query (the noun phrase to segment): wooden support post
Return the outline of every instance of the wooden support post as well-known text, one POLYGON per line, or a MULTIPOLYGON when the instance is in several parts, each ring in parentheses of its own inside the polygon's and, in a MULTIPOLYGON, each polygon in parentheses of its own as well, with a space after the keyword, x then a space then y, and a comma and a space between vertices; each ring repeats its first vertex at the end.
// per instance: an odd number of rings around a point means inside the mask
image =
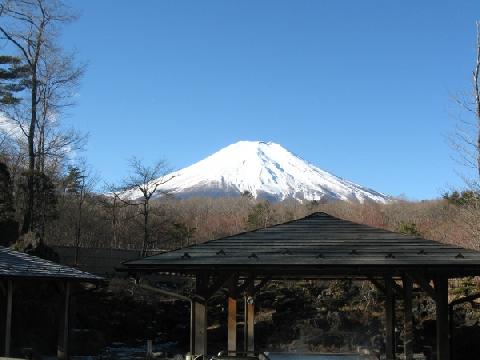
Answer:
POLYGON ((194 334, 194 354, 207 356, 207 309, 206 302, 200 303, 202 302, 195 301, 194 304, 195 309, 194 312, 195 319, 194 334))
POLYGON ((4 351, 5 357, 9 357, 10 355, 11 337, 12 319, 13 297, 13 281, 8 279, 7 284, 7 296, 6 317, 5 338, 4 351))
POLYGON ((68 281, 65 282, 64 293, 63 306, 61 310, 59 322, 59 328, 57 348, 57 358, 61 360, 69 359, 69 315, 70 305, 71 283, 68 281))
POLYGON ((195 303, 192 299, 190 302, 190 354, 195 354, 195 303))
POLYGON ((228 300, 228 341, 227 348, 229 356, 235 356, 237 351, 237 299, 229 295, 228 300))
POLYGON ((209 277, 208 273, 197 273, 196 278, 196 295, 197 295, 193 301, 193 314, 194 319, 193 334, 193 347, 194 351, 193 354, 207 356, 207 300, 206 295, 208 291, 208 287, 209 277))
POLYGON ((454 359, 453 348, 454 350, 454 332, 455 328, 454 317, 454 307, 451 303, 449 306, 449 332, 450 336, 449 339, 449 343, 450 359, 454 359))
POLYGON ((239 274, 234 274, 229 277, 228 283, 228 321, 227 328, 228 332, 227 339, 227 356, 237 356, 237 300, 239 292, 238 289, 238 284, 239 274))
POLYGON ((253 297, 251 296, 247 298, 248 302, 247 306, 248 310, 247 312, 248 316, 248 327, 247 325, 248 333, 248 341, 247 348, 249 353, 254 351, 254 306, 253 297))
POLYGON ((434 279, 435 291, 436 295, 435 299, 436 307, 436 315, 437 349, 437 360, 450 360, 450 352, 449 345, 450 347, 449 331, 448 308, 448 278, 443 277, 434 279))
POLYGON ((412 302, 412 290, 413 284, 410 278, 405 276, 402 280, 403 284, 404 302, 404 352, 405 360, 413 360, 413 325, 412 302))
POLYGON ((253 353, 254 353, 254 308, 253 289, 252 285, 247 291, 244 301, 244 315, 245 313, 244 320, 244 350, 247 355, 253 353))
POLYGON ((385 305, 386 327, 386 337, 385 341, 386 347, 386 360, 395 360, 395 303, 392 280, 391 278, 385 278, 385 294, 386 298, 385 305))

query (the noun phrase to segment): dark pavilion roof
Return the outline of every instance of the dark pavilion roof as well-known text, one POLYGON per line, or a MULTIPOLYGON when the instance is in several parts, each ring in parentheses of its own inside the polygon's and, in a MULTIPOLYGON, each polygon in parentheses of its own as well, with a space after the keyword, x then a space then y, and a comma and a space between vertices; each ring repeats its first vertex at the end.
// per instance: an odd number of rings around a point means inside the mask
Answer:
POLYGON ((90 282, 96 282, 102 280, 102 278, 74 268, 62 265, 17 251, 12 250, 6 247, 0 246, 0 279, 10 278, 11 279, 17 278, 28 279, 49 279, 66 280, 90 282))
POLYGON ((155 271, 191 274, 201 271, 236 271, 240 273, 254 273, 281 277, 296 276, 308 277, 349 276, 379 276, 383 274, 400 275, 404 272, 411 271, 451 276, 480 275, 480 252, 417 237, 401 234, 340 219, 325 213, 314 213, 304 218, 254 231, 246 232, 140 259, 124 262, 125 267, 133 271, 155 271))

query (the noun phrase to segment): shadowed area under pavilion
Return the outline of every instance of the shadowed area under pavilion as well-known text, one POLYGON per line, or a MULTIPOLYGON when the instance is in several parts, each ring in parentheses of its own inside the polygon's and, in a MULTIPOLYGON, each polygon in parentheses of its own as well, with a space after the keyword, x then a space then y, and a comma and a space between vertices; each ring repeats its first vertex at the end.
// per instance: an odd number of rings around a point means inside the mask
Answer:
POLYGON ((70 267, 58 264, 41 258, 0 246, 0 290, 5 296, 5 307, 3 333, 3 342, 0 346, 6 358, 13 354, 18 355, 18 349, 14 349, 14 344, 23 343, 20 338, 26 335, 18 332, 15 339, 15 325, 18 325, 18 321, 15 317, 16 304, 15 299, 17 293, 26 288, 32 290, 40 290, 43 285, 44 292, 47 288, 56 293, 57 301, 55 319, 50 319, 58 325, 57 359, 69 359, 69 333, 70 329, 69 318, 69 310, 72 293, 82 290, 83 284, 99 283, 103 280, 101 277, 70 267))
POLYGON ((192 354, 207 355, 207 302, 220 288, 226 288, 228 295, 228 342, 225 348, 227 355, 245 354, 254 355, 258 352, 254 343, 254 297, 256 292, 271 280, 338 279, 370 280, 385 294, 385 355, 387 359, 395 359, 395 297, 401 297, 403 302, 404 352, 405 359, 413 359, 413 341, 412 290, 415 283, 434 300, 436 307, 436 357, 440 360, 451 359, 449 325, 448 279, 480 275, 480 252, 407 235, 400 234, 336 218, 325 213, 315 213, 305 218, 270 227, 223 238, 149 257, 124 263, 130 273, 138 275, 145 273, 168 273, 179 275, 194 276, 196 281, 195 294, 192 298, 191 345, 192 354), (245 307, 244 312, 245 326, 244 345, 240 352, 237 348, 237 300, 244 296, 245 307))

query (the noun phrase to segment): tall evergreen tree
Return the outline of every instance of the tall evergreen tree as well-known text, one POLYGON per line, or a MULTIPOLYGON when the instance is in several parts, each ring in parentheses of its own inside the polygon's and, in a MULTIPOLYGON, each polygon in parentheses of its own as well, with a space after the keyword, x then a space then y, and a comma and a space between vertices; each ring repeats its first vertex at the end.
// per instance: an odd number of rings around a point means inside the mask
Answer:
POLYGON ((19 93, 24 90, 25 90, 28 84, 28 69, 21 61, 20 57, 5 55, 0 55, 0 109, 4 106, 9 106, 18 104, 21 100, 19 93))

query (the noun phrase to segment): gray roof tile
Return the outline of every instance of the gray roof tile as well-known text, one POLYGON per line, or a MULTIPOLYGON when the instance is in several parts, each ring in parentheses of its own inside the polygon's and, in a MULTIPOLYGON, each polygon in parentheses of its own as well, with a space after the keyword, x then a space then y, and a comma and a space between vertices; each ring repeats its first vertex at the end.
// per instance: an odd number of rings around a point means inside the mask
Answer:
POLYGON ((16 277, 21 278, 48 278, 69 279, 79 281, 84 281, 93 282, 102 280, 102 278, 74 268, 62 265, 17 251, 12 250, 8 248, 0 246, 0 278, 12 278, 16 277))
POLYGON ((275 274, 292 272, 297 270, 328 273, 328 269, 343 267, 359 273, 366 268, 405 268, 422 270, 428 268, 447 268, 450 274, 480 274, 480 252, 475 251, 414 236, 405 235, 340 219, 325 213, 315 213, 304 218, 266 228, 222 238, 148 257, 141 259, 128 261, 123 264, 131 270, 149 270, 191 273, 203 270, 217 270, 229 269, 242 271, 275 269, 275 274))

